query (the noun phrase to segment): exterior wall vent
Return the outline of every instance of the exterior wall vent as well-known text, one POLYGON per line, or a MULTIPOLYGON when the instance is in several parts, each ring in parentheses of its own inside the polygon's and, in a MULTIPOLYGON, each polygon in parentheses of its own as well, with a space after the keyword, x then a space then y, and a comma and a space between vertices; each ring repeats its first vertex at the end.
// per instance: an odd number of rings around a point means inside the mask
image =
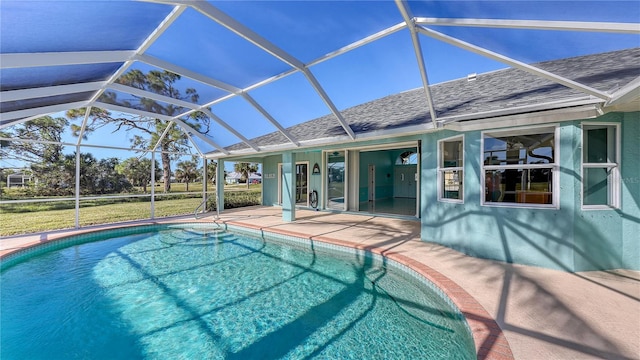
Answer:
POLYGON ((470 73, 472 74, 468 74, 467 77, 468 82, 475 81, 477 78, 477 73, 470 73))

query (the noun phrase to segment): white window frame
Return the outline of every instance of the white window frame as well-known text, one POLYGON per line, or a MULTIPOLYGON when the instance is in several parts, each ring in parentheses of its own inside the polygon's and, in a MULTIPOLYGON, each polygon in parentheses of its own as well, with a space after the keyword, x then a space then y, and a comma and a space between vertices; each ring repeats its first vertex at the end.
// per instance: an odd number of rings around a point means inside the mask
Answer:
POLYGON ((560 153, 560 129, 558 124, 546 124, 541 125, 513 128, 481 131, 480 158, 481 171, 480 180, 480 202, 481 206, 494 207, 522 208, 549 209, 559 209, 560 205, 560 173, 559 169, 560 153), (552 171, 552 204, 518 203, 486 202, 484 188, 486 181, 486 171, 493 170, 520 169, 548 169, 552 171), (537 134, 541 131, 550 130, 553 129, 554 139, 554 163, 548 164, 524 164, 502 165, 484 165, 484 144, 486 136, 499 137, 511 135, 518 135, 537 134))
POLYGON ((465 145, 464 139, 464 135, 457 135, 454 136, 438 140, 437 145, 437 162, 437 180, 438 202, 444 202, 457 203, 461 204, 464 203, 464 193, 465 189, 464 178, 464 161, 465 153, 464 149, 465 145), (445 142, 456 142, 461 140, 462 144, 462 166, 454 167, 443 167, 443 160, 444 160, 442 147, 445 142), (443 185, 444 173, 447 171, 458 171, 462 178, 460 182, 462 190, 460 193, 460 199, 445 198, 443 195, 444 190, 443 185))
POLYGON ((584 210, 614 210, 620 208, 621 186, 620 166, 621 156, 621 127, 619 123, 603 122, 583 122, 581 125, 581 139, 582 143, 581 160, 581 179, 580 183, 581 207, 584 210), (600 163, 585 163, 585 149, 588 145, 585 136, 587 129, 597 129, 600 128, 615 129, 614 143, 614 162, 600 163), (609 204, 603 205, 585 205, 584 202, 585 197, 584 190, 585 169, 589 168, 605 168, 611 170, 610 185, 608 189, 609 204))

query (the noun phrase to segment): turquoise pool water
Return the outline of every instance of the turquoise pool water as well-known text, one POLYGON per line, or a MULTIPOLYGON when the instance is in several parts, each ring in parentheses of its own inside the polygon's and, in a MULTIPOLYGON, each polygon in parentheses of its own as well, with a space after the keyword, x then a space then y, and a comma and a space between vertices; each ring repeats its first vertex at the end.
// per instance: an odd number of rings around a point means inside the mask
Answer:
POLYGON ((372 257, 337 252, 310 245, 285 244, 232 233, 185 227, 117 237, 34 255, 2 271, 0 279, 0 346, 2 359, 323 359, 475 359, 473 341, 465 322, 446 300, 405 272, 372 257))

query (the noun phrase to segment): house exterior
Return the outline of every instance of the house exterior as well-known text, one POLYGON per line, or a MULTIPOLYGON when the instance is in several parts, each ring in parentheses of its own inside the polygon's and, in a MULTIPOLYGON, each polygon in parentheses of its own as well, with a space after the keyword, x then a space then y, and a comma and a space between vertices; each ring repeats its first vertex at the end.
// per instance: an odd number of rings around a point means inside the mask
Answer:
POLYGON ((295 221, 295 208, 315 208, 326 211, 354 212, 410 218, 421 222, 421 239, 447 246, 472 256, 574 272, 602 269, 640 269, 640 99, 638 83, 640 78, 640 47, 626 50, 539 63, 534 66, 582 84, 586 88, 612 95, 608 101, 518 69, 507 69, 430 86, 437 117, 433 122, 423 88, 410 90, 347 109, 341 112, 356 136, 353 140, 328 115, 287 129, 300 143, 292 146, 281 132, 276 132, 251 140, 263 150, 259 153, 248 152, 245 143, 228 147, 229 155, 213 154, 220 161, 261 161, 263 170, 263 204, 282 207, 284 220, 295 221))
POLYGON ((228 184, 238 184, 242 176, 242 174, 237 172, 230 172, 229 174, 228 172, 225 178, 225 183, 228 184))
POLYGON ((8 188, 15 187, 24 187, 30 183, 32 179, 32 175, 28 173, 24 172, 15 172, 17 173, 9 174, 7 177, 7 186, 8 188))
MULTIPOLYGON (((234 171, 227 174, 225 178, 225 183, 228 184, 239 184, 242 178, 242 174, 234 171)), ((259 173, 250 173, 249 176, 249 182, 253 184, 257 184, 261 183, 262 179, 262 175, 259 173)))

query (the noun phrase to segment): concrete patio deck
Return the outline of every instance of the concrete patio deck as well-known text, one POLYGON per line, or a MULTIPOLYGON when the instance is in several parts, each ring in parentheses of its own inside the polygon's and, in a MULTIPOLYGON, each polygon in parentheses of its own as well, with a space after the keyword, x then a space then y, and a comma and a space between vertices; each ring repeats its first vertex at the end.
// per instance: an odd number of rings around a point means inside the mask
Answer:
MULTIPOLYGON (((498 359, 514 358, 519 359, 640 359, 640 273, 633 271, 619 271, 571 273, 474 258, 445 247, 420 241, 420 222, 374 216, 296 210, 296 222, 283 222, 280 209, 272 207, 253 207, 223 211, 218 222, 260 229, 272 232, 290 234, 315 240, 339 243, 380 253, 407 263, 446 288, 446 292, 458 298, 474 332, 479 358, 498 359), (495 321, 500 328, 488 333, 479 328, 495 321)), ((62 231, 5 238, 0 241, 0 257, 25 247, 82 232, 114 227, 109 225, 70 231, 62 231)), ((187 221, 194 222, 192 217, 139 222, 133 224, 187 221)), ((210 222, 214 219, 210 216, 198 220, 210 222)))

